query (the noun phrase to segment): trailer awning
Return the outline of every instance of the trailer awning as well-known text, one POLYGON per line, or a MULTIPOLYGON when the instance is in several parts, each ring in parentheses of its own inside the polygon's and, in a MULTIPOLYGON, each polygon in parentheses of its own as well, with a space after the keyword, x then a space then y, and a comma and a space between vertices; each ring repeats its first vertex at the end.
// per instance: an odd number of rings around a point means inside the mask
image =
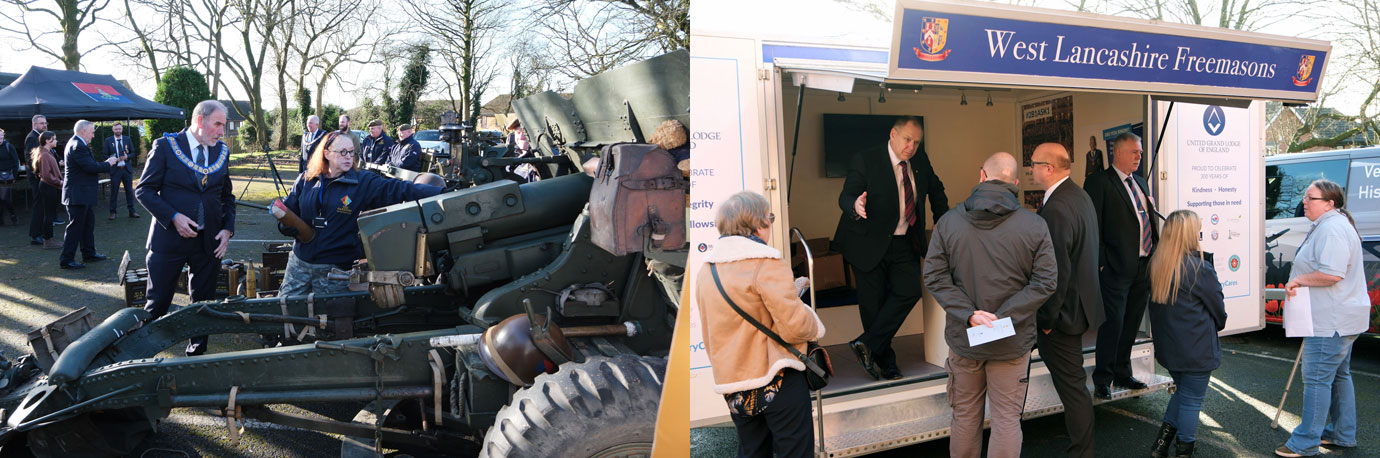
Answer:
POLYGON ((772 64, 792 79, 792 84, 801 87, 848 93, 853 91, 855 80, 873 81, 880 83, 886 81, 887 69, 886 64, 862 62, 836 61, 775 57, 772 64))

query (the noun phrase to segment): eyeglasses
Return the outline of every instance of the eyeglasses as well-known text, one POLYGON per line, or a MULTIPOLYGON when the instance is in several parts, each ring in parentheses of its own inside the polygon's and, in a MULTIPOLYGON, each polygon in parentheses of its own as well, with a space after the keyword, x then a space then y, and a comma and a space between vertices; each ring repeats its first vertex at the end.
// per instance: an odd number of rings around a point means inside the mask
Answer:
POLYGON ((349 156, 353 157, 355 153, 355 149, 345 149, 341 150, 328 150, 342 156, 349 156))
POLYGON ((1304 199, 1306 201, 1320 201, 1329 200, 1324 198, 1318 197, 1305 196, 1304 199))
POLYGON ((775 213, 770 213, 767 215, 768 223, 770 224, 774 224, 776 218, 774 214, 775 213))
POLYGON ((1032 161, 1031 164, 1032 167, 1036 165, 1044 165, 1051 166, 1052 168, 1052 164, 1050 162, 1038 161, 1032 161))

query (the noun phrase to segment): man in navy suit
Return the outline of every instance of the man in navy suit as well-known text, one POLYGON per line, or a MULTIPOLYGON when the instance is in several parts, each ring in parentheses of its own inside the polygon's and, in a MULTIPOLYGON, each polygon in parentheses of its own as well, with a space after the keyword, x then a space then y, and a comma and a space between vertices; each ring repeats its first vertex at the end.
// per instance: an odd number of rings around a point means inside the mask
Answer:
POLYGON ((1141 138, 1133 134, 1125 133, 1115 138, 1109 147, 1113 151, 1111 167, 1087 177, 1084 186, 1095 207, 1099 229, 1099 257, 1101 288, 1106 321, 1100 326, 1097 337, 1096 366, 1093 374, 1094 396, 1110 400, 1112 385, 1133 390, 1147 388, 1145 383, 1133 377, 1129 355, 1149 301, 1148 261, 1158 241, 1158 226, 1154 220, 1155 206, 1145 179, 1133 173, 1141 166, 1142 150, 1141 138))
POLYGON ((111 158, 102 163, 95 160, 89 147, 89 142, 94 136, 95 126, 91 121, 79 120, 74 126, 75 136, 67 143, 64 156, 66 164, 62 193, 62 203, 67 206, 69 221, 65 231, 65 236, 59 264, 62 269, 81 269, 86 265, 73 261, 79 246, 85 261, 98 261, 108 258, 96 252, 94 244, 94 206, 97 201, 97 190, 99 174, 108 173, 116 160, 111 158))
POLYGON ((315 151, 320 141, 325 137, 326 131, 319 129, 320 123, 319 117, 315 115, 310 115, 306 121, 306 129, 302 137, 301 144, 301 152, 299 156, 299 173, 304 173, 307 163, 312 155, 315 151))
POLYGON ((927 245, 925 238, 925 202, 927 195, 936 223, 949 208, 942 182, 935 174, 927 155, 920 147, 923 136, 923 127, 919 118, 905 116, 895 120, 887 143, 863 150, 852 156, 838 204, 842 212, 834 237, 834 244, 851 266, 856 277, 860 318, 864 332, 848 344, 864 368, 873 378, 893 380, 903 378, 891 344, 902 323, 922 296, 921 265, 927 245))
MULTIPOLYGON (((177 279, 184 265, 189 267, 192 302, 210 299, 213 295, 220 262, 233 235, 235 215, 234 199, 227 165, 229 150, 219 139, 225 131, 226 107, 213 99, 200 102, 194 109, 191 127, 181 133, 169 134, 155 141, 135 193, 138 200, 153 216, 148 237, 146 262, 149 273, 145 308, 155 319, 167 313, 172 300, 177 279)), ((206 352, 207 337, 194 337, 186 350, 188 356, 206 352)))
POLYGON ((1031 168, 1034 183, 1045 190, 1045 200, 1038 213, 1048 226, 1058 270, 1056 289, 1036 315, 1037 345, 1065 411, 1064 418, 1071 442, 1067 452, 1070 457, 1093 458, 1094 416, 1092 399, 1087 390, 1082 339, 1084 333, 1101 325, 1104 317, 1098 268, 1099 246, 1097 213, 1090 196, 1070 177, 1072 157, 1064 147, 1057 143, 1043 143, 1033 150, 1031 168))
POLYGON ((135 210, 134 189, 132 185, 132 171, 130 161, 130 154, 132 145, 128 136, 122 135, 123 125, 116 122, 112 127, 113 135, 105 140, 103 150, 107 156, 117 158, 117 162, 112 168, 110 172, 109 220, 115 220, 119 191, 123 183, 128 210, 130 218, 137 218, 141 216, 135 210))

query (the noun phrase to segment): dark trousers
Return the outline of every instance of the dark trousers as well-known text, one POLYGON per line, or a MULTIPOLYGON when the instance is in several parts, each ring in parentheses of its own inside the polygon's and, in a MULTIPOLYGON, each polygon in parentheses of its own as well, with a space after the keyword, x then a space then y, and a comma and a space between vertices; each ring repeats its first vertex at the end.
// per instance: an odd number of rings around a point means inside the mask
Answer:
MULTIPOLYGON (((175 293, 174 289, 183 266, 188 266, 191 275, 189 281, 191 300, 195 302, 211 299, 215 291, 215 282, 219 268, 219 261, 212 255, 199 250, 188 253, 164 253, 150 250, 146 256, 146 263, 149 275, 146 288, 146 303, 144 310, 150 313, 153 320, 167 314, 175 293)), ((192 337, 186 351, 187 356, 205 353, 208 340, 206 336, 192 337)), ((196 237, 206 237, 205 230, 196 237)), ((203 246, 198 239, 198 247, 203 246)))
POLYGON ((89 258, 96 253, 94 242, 94 208, 89 205, 69 205, 67 209, 68 215, 68 223, 65 229, 63 246, 60 258, 61 262, 72 262, 79 247, 84 258, 89 258))
POLYGON ((1064 419, 1071 443, 1067 451, 1069 457, 1094 458, 1094 413, 1092 399, 1086 387, 1087 375, 1083 368, 1082 336, 1066 334, 1054 329, 1048 335, 1041 331, 1037 331, 1037 343, 1040 355, 1049 371, 1055 389, 1064 408, 1064 419))
POLYGON ((781 458, 808 458, 813 456, 814 438, 810 392, 803 372, 786 368, 780 389, 768 406, 761 414, 751 417, 729 414, 735 426, 739 442, 739 458, 753 457, 770 458, 774 456, 781 458))
POLYGON ((14 208, 13 203, 13 191, 14 183, 7 184, 0 184, 0 224, 3 224, 3 220, 7 211, 10 215, 12 219, 17 219, 17 213, 14 208))
POLYGON ((34 197, 34 203, 31 210, 29 238, 34 238, 38 237, 51 238, 52 234, 52 218, 49 217, 46 224, 44 223, 47 192, 51 187, 43 184, 37 179, 31 179, 31 183, 34 197))
POLYGON ((892 236, 886 253, 878 266, 869 271, 855 271, 860 316, 864 331, 857 340, 865 344, 880 367, 896 366, 895 353, 891 346, 892 340, 904 321, 923 294, 920 260, 916 257, 906 236, 892 236))
POLYGON ((1096 367, 1093 373, 1094 385, 1105 385, 1117 380, 1123 380, 1131 377, 1130 354, 1148 304, 1149 295, 1148 258, 1141 258, 1137 264, 1136 272, 1129 285, 1124 285, 1104 275, 1102 290, 1106 320, 1100 327, 1097 335, 1096 367))
POLYGON ((119 171, 115 171, 110 174, 110 181, 109 208, 112 215, 116 213, 119 193, 122 183, 124 187, 127 206, 130 213, 134 213, 134 208, 135 200, 131 174, 128 170, 119 169, 119 171))

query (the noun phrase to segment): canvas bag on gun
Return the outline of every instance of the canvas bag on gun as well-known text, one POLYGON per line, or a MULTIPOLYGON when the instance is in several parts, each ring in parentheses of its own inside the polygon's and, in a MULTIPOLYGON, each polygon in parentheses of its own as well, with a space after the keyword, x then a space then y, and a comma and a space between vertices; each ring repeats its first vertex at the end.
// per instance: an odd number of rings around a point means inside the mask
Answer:
POLYGON ((641 251, 648 231, 652 234, 650 246, 669 251, 678 249, 686 243, 685 210, 685 182, 671 154, 655 145, 638 143, 617 143, 603 147, 600 164, 590 194, 591 236, 594 243, 613 254, 620 256, 641 251))

